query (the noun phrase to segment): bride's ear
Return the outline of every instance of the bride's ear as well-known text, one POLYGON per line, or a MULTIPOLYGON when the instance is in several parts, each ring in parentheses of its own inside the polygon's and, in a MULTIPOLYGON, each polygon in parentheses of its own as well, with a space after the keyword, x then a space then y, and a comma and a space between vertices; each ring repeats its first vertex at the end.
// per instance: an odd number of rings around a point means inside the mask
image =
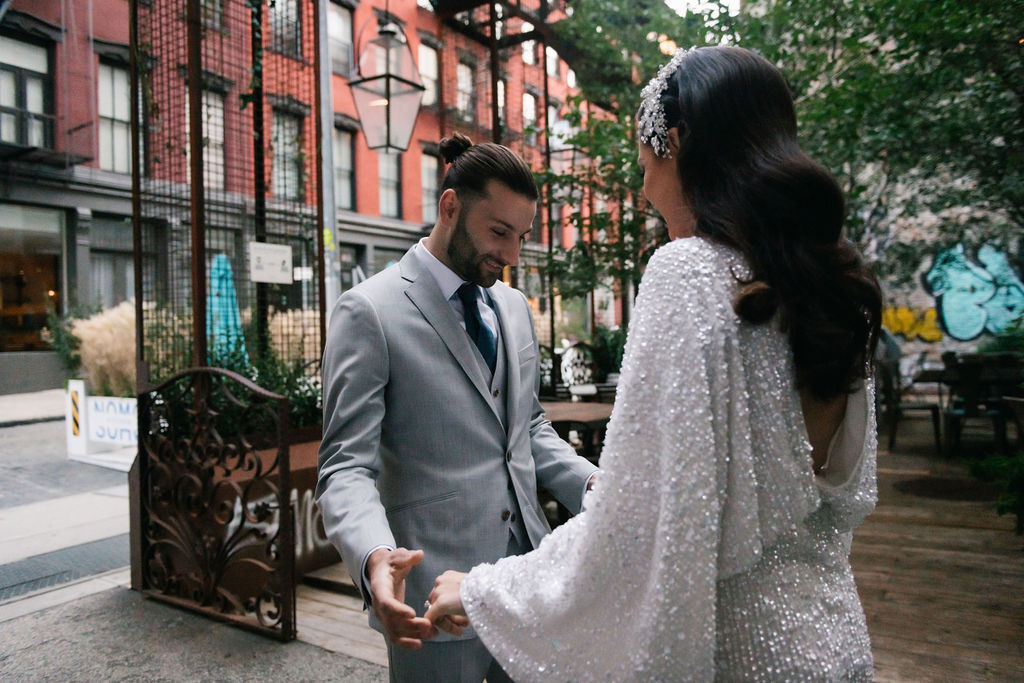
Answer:
POLYGON ((668 129, 667 134, 667 144, 670 155, 674 158, 677 157, 681 148, 681 142, 678 127, 673 127, 668 129))

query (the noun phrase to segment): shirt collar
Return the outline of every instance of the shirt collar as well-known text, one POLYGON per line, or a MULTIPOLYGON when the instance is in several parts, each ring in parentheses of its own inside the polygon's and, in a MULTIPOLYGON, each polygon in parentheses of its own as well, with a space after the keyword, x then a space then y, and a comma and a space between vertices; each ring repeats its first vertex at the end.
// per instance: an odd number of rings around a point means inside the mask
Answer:
POLYGON ((458 275, 433 255, 426 246, 424 236, 416 245, 414 252, 422 266, 429 272, 436 282, 446 300, 452 298, 460 287, 465 281, 458 275))

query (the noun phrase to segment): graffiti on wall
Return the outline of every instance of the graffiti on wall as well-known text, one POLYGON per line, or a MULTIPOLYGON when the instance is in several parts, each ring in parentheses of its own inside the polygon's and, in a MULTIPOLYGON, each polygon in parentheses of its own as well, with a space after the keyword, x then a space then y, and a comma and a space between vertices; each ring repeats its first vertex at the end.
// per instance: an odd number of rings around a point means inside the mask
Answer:
POLYGON ((923 310, 915 310, 905 306, 898 307, 886 307, 883 311, 882 324, 889 332, 903 336, 907 340, 919 339, 929 343, 933 343, 941 341, 944 335, 939 326, 938 314, 935 308, 930 308, 923 310))
POLYGON ((939 253, 934 264, 925 276, 925 285, 935 300, 943 325, 950 336, 960 340, 972 340, 986 332, 991 334, 1001 332, 1024 315, 1024 284, 1009 262, 1005 253, 987 244, 980 247, 975 260, 970 259, 961 244, 939 253))

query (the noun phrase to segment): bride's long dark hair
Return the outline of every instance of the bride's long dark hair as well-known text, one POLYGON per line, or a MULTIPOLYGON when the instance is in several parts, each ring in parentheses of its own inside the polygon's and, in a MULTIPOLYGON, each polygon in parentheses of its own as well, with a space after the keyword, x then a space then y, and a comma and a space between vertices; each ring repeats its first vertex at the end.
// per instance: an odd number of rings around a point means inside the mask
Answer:
POLYGON ((753 271, 753 280, 746 282, 733 306, 742 319, 759 325, 778 315, 795 357, 797 387, 806 388, 818 399, 828 399, 853 391, 862 377, 877 340, 883 302, 878 282, 855 246, 843 235, 844 197, 835 180, 822 166, 808 157, 799 146, 793 101, 784 78, 770 62, 747 50, 734 47, 707 47, 687 53, 661 98, 669 128, 678 124, 682 146, 676 163, 697 222, 696 233, 742 251, 753 271))

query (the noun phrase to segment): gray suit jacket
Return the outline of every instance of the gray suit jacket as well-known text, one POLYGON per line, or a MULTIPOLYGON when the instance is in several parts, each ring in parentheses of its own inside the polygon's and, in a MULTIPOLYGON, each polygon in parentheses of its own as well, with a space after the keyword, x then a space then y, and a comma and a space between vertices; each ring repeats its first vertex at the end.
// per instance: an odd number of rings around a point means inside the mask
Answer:
MULTIPOLYGON (((537 499, 537 487, 544 488, 571 511, 580 510, 586 480, 596 469, 559 438, 543 414, 537 395, 539 383, 538 347, 529 305, 522 293, 499 282, 489 290, 499 321, 507 367, 506 393, 507 433, 494 409, 487 380, 475 356, 476 350, 433 278, 411 251, 398 263, 343 294, 331 316, 323 363, 324 427, 316 495, 328 536, 338 549, 357 586, 364 588, 360 572, 366 553, 381 544, 425 550, 424 559, 408 577, 405 600, 419 613, 437 575, 448 569, 467 571, 476 564, 495 561, 506 554, 512 520, 503 519, 513 489, 529 539, 535 547, 550 530, 537 499)), ((371 610, 371 625, 380 628, 371 610)))

